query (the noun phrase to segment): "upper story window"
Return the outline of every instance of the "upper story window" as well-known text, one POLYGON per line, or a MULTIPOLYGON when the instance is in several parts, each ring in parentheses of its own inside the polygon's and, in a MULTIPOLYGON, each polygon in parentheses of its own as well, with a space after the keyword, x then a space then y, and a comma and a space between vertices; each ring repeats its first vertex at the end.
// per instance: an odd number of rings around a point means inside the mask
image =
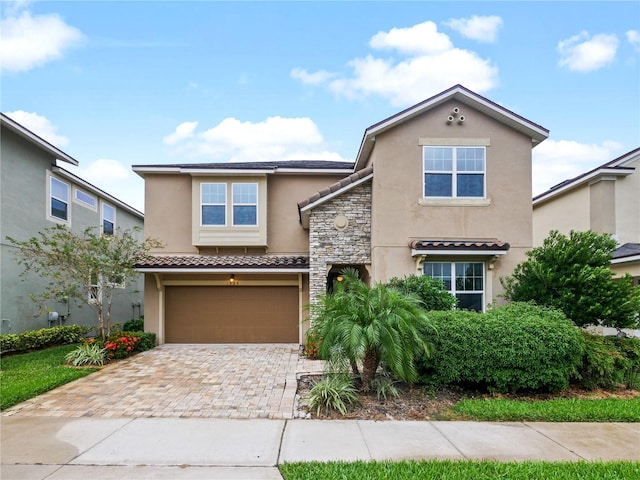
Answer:
POLYGON ((201 226, 226 226, 226 183, 202 183, 200 195, 201 205, 201 226))
POLYGON ((109 235, 113 235, 115 231, 116 219, 116 211, 114 207, 108 204, 104 203, 102 205, 102 226, 103 234, 109 235))
POLYGON ((96 197, 83 191, 79 189, 75 188, 74 193, 75 200, 79 203, 92 209, 95 211, 97 206, 97 201, 96 197))
POLYGON ((65 222, 69 222, 69 194, 70 188, 68 184, 50 175, 50 202, 49 215, 55 220, 61 220, 65 222))
POLYGON ((485 147, 423 146, 424 193, 424 197, 467 198, 485 198, 485 147))
POLYGON ((439 279, 443 282, 444 288, 457 298, 457 308, 482 312, 484 303, 484 264, 481 262, 425 262, 423 265, 423 273, 428 276, 439 279))
POLYGON ((254 183, 232 183, 233 219, 233 226, 257 226, 258 194, 258 185, 254 183))

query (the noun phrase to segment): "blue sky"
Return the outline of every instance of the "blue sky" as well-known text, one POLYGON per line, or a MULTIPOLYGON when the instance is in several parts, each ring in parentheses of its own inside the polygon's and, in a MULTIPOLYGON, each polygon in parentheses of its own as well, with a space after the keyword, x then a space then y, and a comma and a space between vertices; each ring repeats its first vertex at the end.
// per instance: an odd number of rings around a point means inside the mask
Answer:
POLYGON ((534 194, 640 146, 640 2, 167 2, 147 1, 129 2, 1 1, 1 110, 77 159, 81 167, 69 169, 142 211, 144 182, 131 171, 131 164, 142 164, 303 159, 354 160, 365 128, 458 82, 550 130, 550 138, 534 149, 534 194))

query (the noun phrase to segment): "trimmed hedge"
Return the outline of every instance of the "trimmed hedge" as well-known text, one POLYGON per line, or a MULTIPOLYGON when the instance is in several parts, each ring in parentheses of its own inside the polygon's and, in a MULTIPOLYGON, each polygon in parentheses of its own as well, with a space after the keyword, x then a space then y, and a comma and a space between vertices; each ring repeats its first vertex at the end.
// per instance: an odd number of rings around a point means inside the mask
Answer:
POLYGON ((425 275, 419 275, 412 274, 401 279, 396 277, 391 278, 387 285, 390 287, 397 289, 406 294, 415 294, 420 298, 423 307, 427 310, 452 310, 455 306, 457 301, 455 296, 445 290, 442 281, 425 275))
POLYGON ((466 384, 501 392, 534 391, 559 391, 569 386, 570 379, 577 374, 584 350, 584 340, 579 330, 559 311, 526 303, 514 303, 495 308, 485 313, 457 310, 459 311, 429 312, 429 317, 439 333, 433 340, 435 349, 431 359, 421 361, 420 372, 425 381, 437 384, 466 384))
POLYGON ((156 334, 152 332, 145 332, 140 331, 136 332, 129 332, 132 336, 140 338, 134 347, 134 351, 140 352, 152 349, 156 346, 156 334))
POLYGON ((144 318, 137 318, 139 319, 129 320, 124 323, 121 330, 124 332, 140 332, 144 331, 144 318))
POLYGON ((28 331, 18 334, 0 334, 0 353, 17 352, 46 348, 53 346, 77 343, 82 341, 84 337, 90 330, 88 327, 77 325, 66 325, 64 326, 59 326, 28 331))
POLYGON ((640 340, 633 338, 603 337, 583 331, 585 342, 585 350, 582 363, 577 376, 578 380, 583 387, 590 389, 600 388, 613 389, 621 385, 631 388, 640 388, 640 340))

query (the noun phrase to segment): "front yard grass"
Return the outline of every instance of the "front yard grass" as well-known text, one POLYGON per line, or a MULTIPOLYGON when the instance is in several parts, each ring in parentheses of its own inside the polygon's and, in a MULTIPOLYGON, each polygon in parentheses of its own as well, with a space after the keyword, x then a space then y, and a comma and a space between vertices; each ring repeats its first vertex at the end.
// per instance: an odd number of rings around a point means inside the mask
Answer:
POLYGON ((78 345, 65 345, 26 353, 7 356, 0 358, 0 410, 5 409, 64 384, 87 375, 96 371, 96 368, 75 368, 64 365, 64 358, 67 353, 75 349, 78 345))
POLYGON ((329 462, 291 463, 280 465, 280 471, 285 480, 352 479, 392 479, 397 480, 441 478, 449 480, 477 480, 502 478, 515 479, 552 479, 556 480, 621 479, 640 478, 640 462, 545 462, 537 461, 517 462, 430 460, 424 461, 379 462, 329 462))

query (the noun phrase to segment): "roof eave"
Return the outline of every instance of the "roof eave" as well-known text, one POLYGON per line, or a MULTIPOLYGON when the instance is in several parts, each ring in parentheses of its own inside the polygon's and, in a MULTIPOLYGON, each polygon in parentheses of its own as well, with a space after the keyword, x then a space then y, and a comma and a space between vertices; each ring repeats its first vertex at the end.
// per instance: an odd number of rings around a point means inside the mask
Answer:
POLYGON ((434 256, 434 255, 443 256, 453 256, 457 255, 468 256, 474 255, 475 256, 489 256, 504 255, 509 252, 506 250, 493 250, 471 249, 411 249, 411 256, 413 257, 421 255, 434 256))
POLYGON ((238 268, 224 267, 220 268, 204 267, 179 267, 175 268, 169 267, 136 267, 135 270, 141 273, 220 273, 224 274, 239 273, 307 273, 310 271, 309 267, 283 268, 238 268))

